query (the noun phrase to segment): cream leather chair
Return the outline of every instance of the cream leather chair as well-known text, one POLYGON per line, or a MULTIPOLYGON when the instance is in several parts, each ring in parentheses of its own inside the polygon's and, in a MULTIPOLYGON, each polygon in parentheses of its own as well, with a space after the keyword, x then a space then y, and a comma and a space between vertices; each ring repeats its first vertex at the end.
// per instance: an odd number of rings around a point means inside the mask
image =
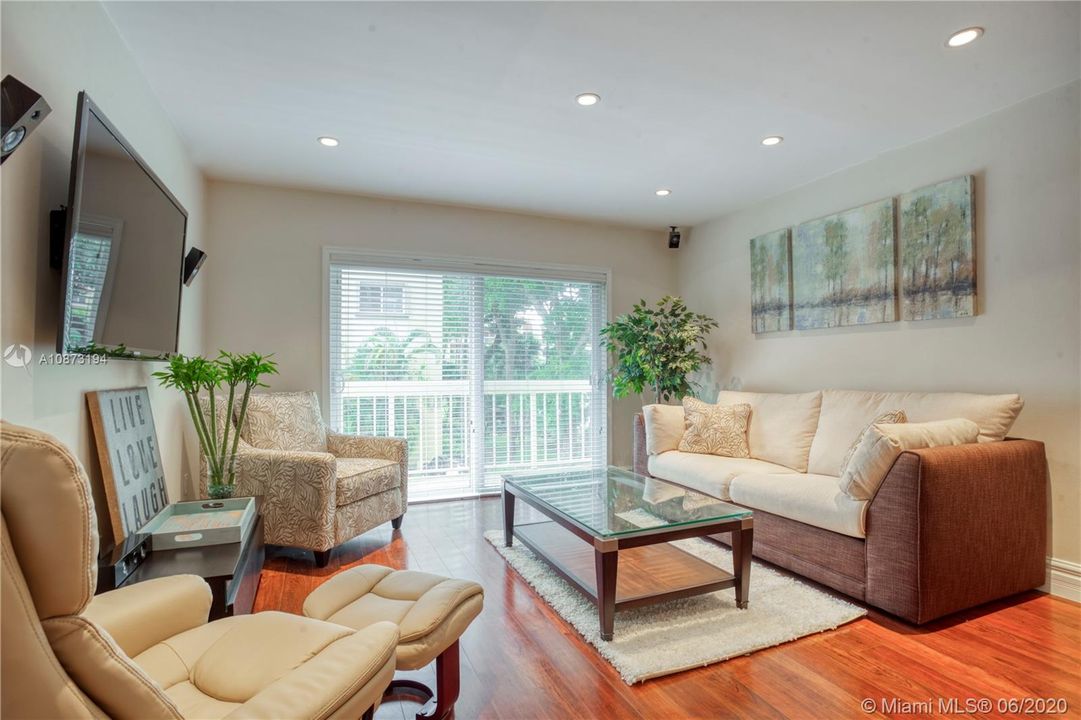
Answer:
POLYGON ((206 624, 212 595, 204 580, 194 576, 175 576, 144 582, 94 597, 98 543, 95 513, 87 477, 67 449, 47 434, 0 422, 0 509, 2 513, 2 646, 0 650, 0 714, 4 718, 113 718, 119 720, 146 720, 154 718, 369 718, 393 676, 399 631, 395 624, 383 621, 359 630, 276 611, 233 617, 206 624))
POLYGON ((452 712, 460 690, 459 638, 482 610, 484 592, 482 586, 475 582, 408 570, 399 570, 367 563, 339 573, 315 589, 304 602, 303 613, 307 616, 359 629, 384 621, 394 622, 399 627, 400 635, 397 651, 397 669, 409 671, 423 668, 434 661, 436 665, 436 691, 412 679, 396 679, 391 685, 390 691, 419 695, 425 703, 416 716, 417 720, 443 720, 452 712))

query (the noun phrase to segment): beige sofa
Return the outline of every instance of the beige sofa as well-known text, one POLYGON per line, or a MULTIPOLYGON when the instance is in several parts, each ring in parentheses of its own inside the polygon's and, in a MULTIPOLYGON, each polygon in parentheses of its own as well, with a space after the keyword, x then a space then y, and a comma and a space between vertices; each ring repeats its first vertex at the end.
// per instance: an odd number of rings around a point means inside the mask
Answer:
POLYGON ((1043 584, 1046 548, 1046 461, 1042 442, 1005 438, 1023 405, 1020 396, 955 393, 897 393, 827 390, 800 394, 721 392, 719 404, 747 403, 753 407, 747 436, 751 458, 730 458, 682 452, 675 448, 682 431, 682 408, 644 408, 650 415, 650 432, 640 414, 635 421, 635 470, 755 509, 755 555, 917 623, 1043 584), (902 452, 871 500, 856 500, 842 492, 838 477, 843 459, 858 436, 881 413, 903 409, 911 423, 964 417, 979 426, 979 443, 902 452))

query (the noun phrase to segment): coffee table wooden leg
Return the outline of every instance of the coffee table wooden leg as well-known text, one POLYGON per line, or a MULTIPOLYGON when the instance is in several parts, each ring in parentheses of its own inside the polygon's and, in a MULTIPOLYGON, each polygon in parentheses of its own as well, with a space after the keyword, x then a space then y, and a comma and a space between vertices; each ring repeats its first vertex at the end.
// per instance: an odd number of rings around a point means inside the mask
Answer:
POLYGON ((752 553, 753 547, 753 528, 740 529, 731 532, 731 545, 733 556, 733 566, 737 581, 735 587, 736 603, 738 608, 744 609, 748 606, 749 598, 749 589, 752 553))
POLYGON ((603 552, 595 549, 595 557, 597 588, 597 599, 602 640, 613 640, 617 574, 618 551, 603 552))
POLYGON ((505 547, 511 547, 513 542, 514 513, 515 507, 515 496, 504 488, 502 492, 503 516, 504 532, 505 538, 504 543, 505 547))

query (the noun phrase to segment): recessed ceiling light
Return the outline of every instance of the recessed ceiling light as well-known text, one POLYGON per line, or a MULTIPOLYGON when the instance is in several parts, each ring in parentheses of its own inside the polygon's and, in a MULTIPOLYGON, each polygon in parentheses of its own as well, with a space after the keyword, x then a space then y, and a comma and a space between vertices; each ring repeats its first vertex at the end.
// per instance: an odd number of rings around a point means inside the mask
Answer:
POLYGON ((339 144, 339 140, 335 138, 327 136, 323 136, 318 138, 318 142, 324 146, 329 147, 337 147, 339 144))
POLYGON ((760 141, 763 146, 775 146, 780 144, 784 141, 782 136, 772 135, 774 136, 767 136, 760 141))
POLYGON ((974 26, 956 32, 950 35, 946 43, 948 47, 954 48, 966 45, 980 38, 984 32, 983 28, 974 26))
POLYGON ((588 93, 583 93, 576 96, 576 102, 582 106, 591 106, 597 104, 600 100, 600 95, 590 92, 588 93))
POLYGON ((662 188, 656 190, 655 193, 658 197, 666 197, 670 195, 672 191, 669 189, 662 188))

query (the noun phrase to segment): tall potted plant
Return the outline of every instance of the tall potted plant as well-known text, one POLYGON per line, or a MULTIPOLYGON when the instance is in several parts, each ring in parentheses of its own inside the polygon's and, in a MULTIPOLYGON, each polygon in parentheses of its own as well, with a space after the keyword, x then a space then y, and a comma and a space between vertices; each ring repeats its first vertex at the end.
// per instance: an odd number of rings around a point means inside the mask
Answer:
POLYGON ((650 307, 643 299, 634 305, 631 312, 620 316, 600 331, 606 346, 617 358, 610 374, 614 397, 621 398, 633 394, 641 394, 647 388, 653 391, 659 403, 693 394, 693 387, 687 377, 712 361, 706 354, 705 336, 719 324, 708 316, 690 311, 680 297, 665 296, 650 307))
POLYGON ((167 369, 152 374, 162 386, 178 389, 184 394, 207 467, 209 496, 213 498, 231 497, 235 488, 236 476, 236 457, 240 434, 245 422, 250 394, 254 387, 267 387, 261 380, 263 376, 277 373, 276 363, 266 356, 255 353, 239 354, 220 351, 218 358, 210 360, 200 356, 187 357, 179 354, 171 357, 167 369), (219 418, 217 409, 217 392, 227 389, 226 416, 219 418), (235 412, 238 391, 241 397, 235 430, 227 419, 235 412), (205 412, 199 394, 206 391, 210 413, 205 412), (217 427, 220 419, 222 427, 217 427))

